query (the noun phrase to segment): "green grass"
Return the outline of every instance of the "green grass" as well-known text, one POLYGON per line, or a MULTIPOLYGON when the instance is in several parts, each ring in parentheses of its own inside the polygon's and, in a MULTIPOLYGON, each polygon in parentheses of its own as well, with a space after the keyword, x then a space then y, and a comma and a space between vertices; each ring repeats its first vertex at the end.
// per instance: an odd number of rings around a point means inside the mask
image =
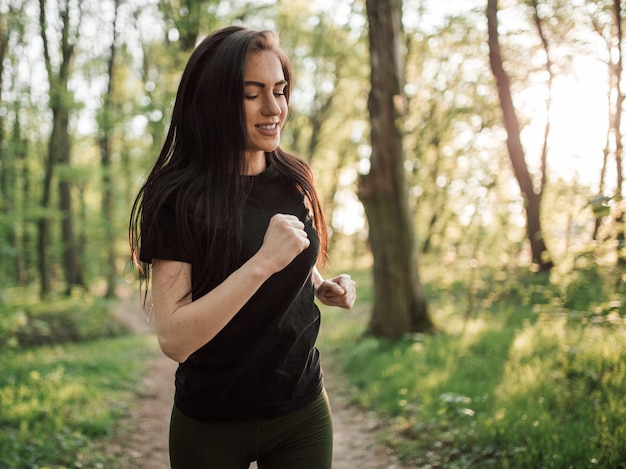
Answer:
MULTIPOLYGON (((626 468, 626 329, 624 302, 618 294, 611 294, 602 276, 585 277, 584 271, 560 286, 541 276, 525 278, 517 273, 495 280, 482 271, 470 287, 457 278, 426 278, 431 313, 441 332, 435 336, 414 334, 396 343, 364 336, 372 302, 371 276, 365 271, 353 273, 360 295, 354 311, 324 308, 320 344, 324 363, 338 362, 349 378, 345 386, 355 404, 374 410, 390 421, 382 437, 410 464, 436 467, 583 468, 626 468)), ((125 336, 80 343, 22 349, 18 332, 24 324, 23 317, 5 304, 5 328, 17 339, 4 342, 0 372, 0 469, 117 468, 102 450, 102 442, 111 436, 113 426, 128 407, 149 360, 159 351, 154 338, 125 336)), ((85 315, 72 312, 81 301, 70 299, 48 315, 47 308, 25 306, 28 318, 63 318, 70 325, 85 315)), ((83 341, 99 328, 90 326, 80 334, 83 341)), ((36 330, 27 337, 38 338, 36 330)))
POLYGON ((34 349, 5 351, 0 366, 0 469, 67 468, 107 468, 106 455, 90 452, 93 443, 110 435, 113 424, 125 411, 146 368, 147 362, 156 356, 157 345, 153 337, 124 336, 118 338, 98 340, 87 343, 39 347, 34 349))
POLYGON ((600 303, 581 312, 564 308, 558 300, 558 288, 540 281, 531 288, 509 286, 496 293, 476 293, 483 307, 467 318, 461 285, 429 284, 432 315, 442 331, 436 336, 416 335, 395 343, 363 336, 370 312, 371 282, 368 276, 356 273, 360 299, 354 311, 324 310, 321 346, 324 360, 340 361, 349 378, 353 403, 375 410, 393 422, 385 438, 403 459, 419 465, 431 464, 435 467, 493 467, 530 468, 595 467, 626 468, 626 326, 620 301, 600 303))
POLYGON ((0 291, 0 349, 17 349, 27 347, 93 340, 104 337, 112 337, 124 333, 124 328, 111 314, 111 302, 81 290, 70 296, 57 296, 42 302, 33 289, 21 288, 0 291))

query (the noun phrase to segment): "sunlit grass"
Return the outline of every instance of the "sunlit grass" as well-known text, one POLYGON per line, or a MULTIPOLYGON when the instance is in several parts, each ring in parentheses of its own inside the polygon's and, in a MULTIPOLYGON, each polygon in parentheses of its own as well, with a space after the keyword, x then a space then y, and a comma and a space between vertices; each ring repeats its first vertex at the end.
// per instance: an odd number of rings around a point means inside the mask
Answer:
MULTIPOLYGON (((477 293, 477 310, 468 310, 463 284, 450 278, 440 284, 434 277, 428 285, 431 313, 441 332, 436 335, 413 334, 396 343, 365 336, 372 298, 371 277, 367 271, 352 272, 359 289, 359 301, 352 311, 324 307, 320 345, 324 364, 339 364, 349 377, 345 386, 355 404, 370 408, 391 419, 385 440, 409 463, 447 467, 597 467, 626 468, 626 328, 621 301, 601 298, 588 309, 572 310, 564 308, 552 286, 535 279, 535 283, 514 282, 477 293)), ((154 338, 126 337, 89 343, 22 350, 11 348, 5 350, 0 368, 0 469, 110 467, 105 454, 91 451, 92 443, 107 438, 118 417, 126 410, 146 363, 158 351, 154 338)))
POLYGON ((140 377, 146 370, 146 362, 157 354, 154 337, 127 337, 96 341, 91 343, 46 347, 22 351, 5 352, 0 370, 0 469, 15 469, 41 467, 57 468, 106 467, 103 458, 89 451, 92 440, 109 436, 115 421, 125 412, 140 377))
POLYGON ((353 402, 392 418, 393 427, 387 438, 403 458, 419 464, 450 464, 454 467, 626 467, 626 326, 622 315, 595 325, 590 321, 571 320, 572 315, 554 300, 556 294, 539 284, 526 289, 516 288, 489 302, 475 314, 468 316, 451 289, 438 291, 435 284, 430 286, 431 311, 442 332, 435 336, 415 335, 396 343, 365 337, 371 294, 368 277, 355 274, 360 281, 360 300, 354 311, 348 312, 325 309, 321 347, 327 359, 340 360, 349 377, 353 402))

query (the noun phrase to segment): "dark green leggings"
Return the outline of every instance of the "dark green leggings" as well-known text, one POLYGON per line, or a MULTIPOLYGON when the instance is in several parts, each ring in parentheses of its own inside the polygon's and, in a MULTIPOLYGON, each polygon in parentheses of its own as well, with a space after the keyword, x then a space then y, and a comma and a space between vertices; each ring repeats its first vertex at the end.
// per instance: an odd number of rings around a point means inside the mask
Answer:
POLYGON ((333 437, 331 415, 327 396, 325 390, 313 403, 302 409, 280 418, 247 422, 223 423, 210 423, 198 421, 185 416, 174 406, 170 426, 170 460, 172 469, 248 469, 251 462, 256 460, 259 469, 330 469, 332 464, 332 453, 333 437))

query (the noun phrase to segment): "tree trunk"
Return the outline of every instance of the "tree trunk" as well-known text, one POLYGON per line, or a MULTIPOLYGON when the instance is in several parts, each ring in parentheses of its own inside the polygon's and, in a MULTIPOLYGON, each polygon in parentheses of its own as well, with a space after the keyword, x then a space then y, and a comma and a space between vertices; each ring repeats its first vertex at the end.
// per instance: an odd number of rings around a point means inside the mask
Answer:
POLYGON ((401 134, 396 123, 401 111, 397 106, 401 106, 403 69, 400 55, 401 27, 401 0, 367 0, 366 5, 369 24, 370 57, 371 67, 371 88, 368 104, 371 121, 371 140, 372 148, 370 173, 361 176, 359 195, 365 209, 369 224, 369 238, 374 260, 374 303, 368 332, 375 336, 396 339, 409 332, 432 332, 434 327, 429 316, 424 292, 419 278, 412 223, 409 214, 401 134))
POLYGON ((553 264, 544 240, 540 221, 542 194, 535 191, 534 185, 525 160, 525 156, 520 137, 520 128, 513 102, 510 87, 510 80, 504 68, 499 43, 497 13, 498 9, 497 0, 488 0, 487 15, 488 22, 489 54, 491 68, 497 84, 504 124, 507 134, 507 143, 508 151, 515 175, 525 201, 525 207, 527 222, 527 234, 530 244, 533 263, 537 266, 539 271, 546 272, 551 270, 553 264))
POLYGON ((621 84, 623 72, 623 63, 622 42, 623 36, 622 23, 621 4, 620 0, 614 0, 614 18, 617 32, 616 45, 618 53, 617 62, 615 65, 615 80, 616 104, 614 124, 615 152, 616 174, 617 178, 615 199, 617 208, 616 220, 617 232, 617 251, 618 265, 623 268, 626 264, 626 239, 624 229, 624 224, 625 218, 622 187, 623 185, 623 177, 622 160, 623 150, 621 120, 623 106, 625 98, 621 88, 621 84))
MULTIPOLYGON (((53 120, 46 161, 42 202, 44 213, 38 224, 39 230, 38 250, 41 281, 41 295, 46 296, 51 290, 50 268, 48 254, 51 237, 50 214, 51 190, 55 165, 59 163, 70 169, 70 154, 71 148, 69 130, 69 118, 71 102, 68 86, 71 62, 77 37, 70 40, 70 7, 69 2, 59 5, 60 17, 62 26, 60 47, 61 51, 61 60, 57 73, 53 71, 47 34, 46 7, 46 0, 40 0, 40 25, 44 51, 44 56, 50 89, 49 96, 53 120)), ((59 182, 59 201, 62 217, 62 258, 68 293, 75 286, 83 286, 82 275, 74 232, 70 181, 63 177, 59 182)))
MULTIPOLYGON (((15 102, 15 117, 11 139, 11 148, 13 149, 15 165, 13 169, 14 183, 12 188, 13 192, 12 196, 14 200, 19 198, 20 189, 24 195, 21 197, 23 205, 28 200, 25 193, 28 186, 28 169, 25 163, 26 157, 26 147, 27 143, 22 134, 21 123, 19 116, 19 104, 15 102), (21 172, 17 169, 21 167, 21 172)), ((25 227, 24 214, 24 206, 22 205, 18 213, 14 212, 14 222, 11 231, 12 243, 14 250, 14 257, 15 279, 17 284, 24 285, 27 281, 26 254, 25 243, 27 230, 23 228, 21 237, 17 226, 25 227)))
MULTIPOLYGON (((0 217, 9 216, 11 212, 11 196, 9 190, 9 178, 10 168, 8 154, 4 151, 6 147, 4 140, 4 117, 0 114, 0 217)), ((0 16, 0 93, 3 88, 4 66, 4 58, 8 47, 9 33, 4 27, 4 22, 0 16)), ((8 243, 13 245, 13 231, 9 228, 7 235, 8 243)), ((2 248, 3 239, 5 234, 0 225, 0 248, 2 248)), ((0 267, 4 267, 0 262, 0 267)))
POLYGON ((101 111, 99 144, 103 176, 103 186, 102 209, 106 232, 105 237, 107 249, 106 276, 106 299, 115 297, 116 261, 115 245, 114 200, 113 183, 111 175, 112 168, 111 147, 111 133, 114 125, 112 117, 113 110, 111 105, 113 93, 117 32, 117 19, 120 0, 114 0, 115 9, 112 27, 113 33, 107 70, 108 78, 108 84, 106 92, 103 98, 103 106, 101 111))
POLYGON ((610 31, 608 37, 604 34, 602 25, 593 15, 589 15, 593 28, 604 41, 606 45, 608 54, 607 65, 609 76, 609 85, 607 91, 608 125, 602 159, 598 189, 598 196, 590 202, 595 218, 594 229, 592 235, 592 241, 599 241, 600 229, 605 219, 610 213, 610 209, 608 203, 611 198, 605 195, 606 183, 609 161, 612 151, 612 138, 614 134, 616 111, 615 98, 617 94, 615 87, 616 80, 615 76, 617 68, 613 63, 614 58, 611 52, 613 47, 611 42, 612 34, 610 31))
MULTIPOLYGON (((67 88, 70 72, 70 66, 74 50, 73 44, 78 43, 78 38, 74 37, 72 41, 69 36, 70 20, 70 6, 68 0, 62 13, 63 27, 61 41, 61 52, 63 61, 60 67, 58 78, 59 90, 64 99, 60 99, 57 104, 60 117, 58 160, 69 172, 71 168, 71 140, 69 132, 69 117, 71 104, 70 93, 67 88)), ((70 293, 73 287, 84 287, 78 242, 75 232, 74 220, 75 216, 72 200, 72 186, 69 177, 61 177, 59 183, 60 199, 62 218, 63 263, 66 282, 66 294, 70 293)))
MULTIPOLYGON (((53 112, 53 129, 48 144, 48 149, 44 166, 44 176, 42 192, 41 205, 43 212, 37 223, 38 235, 37 244, 38 260, 38 264, 40 279, 40 296, 43 298, 51 293, 51 278, 49 254, 48 255, 51 236, 51 224, 49 211, 50 207, 53 172, 55 164, 54 158, 55 154, 53 150, 57 124, 57 119, 53 112)), ((52 101, 54 88, 52 86, 53 82, 52 69, 46 32, 47 24, 45 13, 45 0, 40 0, 40 29, 43 43, 45 64, 48 75, 48 81, 51 85, 50 90, 50 98, 52 101)))
POLYGON ((551 126, 551 116, 554 74, 552 64, 549 44, 543 28, 543 22, 539 14, 537 0, 532 0, 533 14, 534 22, 546 56, 546 62, 545 66, 548 77, 548 81, 547 85, 548 91, 548 95, 546 101, 546 125, 544 130, 544 134, 541 151, 541 179, 539 193, 542 197, 547 180, 547 166, 548 144, 551 126))

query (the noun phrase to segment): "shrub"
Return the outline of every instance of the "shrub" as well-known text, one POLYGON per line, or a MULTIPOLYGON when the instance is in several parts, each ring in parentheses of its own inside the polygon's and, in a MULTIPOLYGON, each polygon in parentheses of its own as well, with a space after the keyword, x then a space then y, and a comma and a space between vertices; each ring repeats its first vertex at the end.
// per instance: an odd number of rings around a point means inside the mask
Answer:
POLYGON ((43 302, 27 298, 20 301, 8 301, 0 302, 0 348, 19 348, 71 342, 79 342, 99 338, 116 336, 125 332, 125 328, 113 316, 110 311, 111 307, 110 303, 105 300, 89 294, 81 294, 76 296, 57 298, 43 302))

